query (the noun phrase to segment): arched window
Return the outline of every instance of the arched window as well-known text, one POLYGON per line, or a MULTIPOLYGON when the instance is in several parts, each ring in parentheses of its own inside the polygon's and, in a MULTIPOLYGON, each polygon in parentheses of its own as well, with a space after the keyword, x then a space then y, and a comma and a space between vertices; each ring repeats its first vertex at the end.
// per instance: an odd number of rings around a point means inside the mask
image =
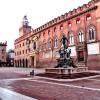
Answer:
POLYGON ((55 26, 54 31, 55 33, 57 30, 55 26))
POLYGON ((50 30, 48 30, 48 35, 50 35, 50 30))
POLYGON ((48 49, 52 48, 51 47, 51 38, 48 38, 48 49))
POLYGON ((36 42, 34 40, 33 44, 33 48, 35 51, 36 47, 36 42))
POLYGON ((89 33, 89 40, 94 40, 95 38, 95 28, 91 27, 89 30, 88 35, 89 33))
POLYGON ((68 32, 68 35, 69 45, 73 45, 74 43, 74 37, 73 32, 68 32))
POLYGON ((45 32, 43 32, 43 36, 45 36, 45 32))
POLYGON ((54 47, 55 49, 58 45, 58 40, 56 36, 54 38, 54 47))
POLYGON ((43 43, 43 48, 45 51, 46 47, 46 40, 44 38, 43 43))
POLYGON ((42 44, 43 43, 39 42, 39 49, 41 52, 42 48, 42 44))
POLYGON ((78 36, 78 42, 83 42, 84 40, 84 36, 82 31, 79 31, 78 36))
POLYGON ((86 21, 91 20, 91 14, 88 13, 86 16, 86 21))
POLYGON ((60 30, 63 30, 63 25, 64 24, 60 25, 60 30))

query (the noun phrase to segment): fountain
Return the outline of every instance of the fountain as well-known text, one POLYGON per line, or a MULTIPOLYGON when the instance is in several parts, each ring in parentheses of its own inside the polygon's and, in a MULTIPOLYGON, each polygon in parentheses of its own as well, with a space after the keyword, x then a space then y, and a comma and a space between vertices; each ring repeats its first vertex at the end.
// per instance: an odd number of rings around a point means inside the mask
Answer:
POLYGON ((65 36, 64 34, 61 39, 62 45, 62 46, 58 51, 60 56, 61 57, 57 59, 57 64, 58 62, 57 66, 54 67, 56 68, 63 67, 64 68, 71 67, 75 68, 78 66, 74 65, 73 60, 70 55, 71 53, 71 49, 68 48, 68 41, 66 37, 65 36), (67 40, 67 44, 66 46, 66 42, 67 40))
MULTIPOLYGON (((80 67, 76 66, 74 62, 72 57, 71 56, 71 50, 68 45, 68 40, 64 34, 63 33, 61 40, 61 45, 62 43, 61 48, 56 52, 59 52, 59 58, 57 60, 57 65, 55 67, 51 68, 52 67, 48 68, 45 68, 45 72, 36 74, 38 76, 51 78, 56 79, 75 79, 85 77, 97 75, 99 75, 99 73, 89 72, 87 67, 80 67)), ((31 73, 30 71, 30 75, 35 75, 34 73, 34 69, 31 73)))
POLYGON ((47 68, 45 69, 45 73, 49 73, 62 74, 70 74, 75 73, 86 72, 87 71, 87 67, 78 67, 74 64, 73 60, 70 55, 71 54, 71 50, 68 46, 68 40, 64 34, 63 33, 61 40, 62 47, 61 45, 61 48, 56 52, 59 52, 60 57, 57 59, 57 65, 53 68, 47 68))

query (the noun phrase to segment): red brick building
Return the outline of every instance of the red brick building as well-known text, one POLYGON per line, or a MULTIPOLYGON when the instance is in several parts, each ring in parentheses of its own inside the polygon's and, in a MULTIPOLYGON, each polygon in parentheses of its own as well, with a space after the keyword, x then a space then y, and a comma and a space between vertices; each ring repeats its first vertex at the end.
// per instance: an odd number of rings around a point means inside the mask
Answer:
POLYGON ((20 66, 20 64, 25 65, 25 59, 27 59, 27 66, 30 67, 53 67, 57 64, 56 60, 59 55, 57 52, 61 46, 61 44, 60 40, 63 33, 65 34, 69 41, 69 47, 71 50, 71 55, 75 62, 77 66, 88 66, 89 69, 100 69, 100 26, 100 0, 91 0, 88 4, 84 4, 84 5, 66 13, 50 21, 34 30, 30 28, 32 30, 28 32, 29 28, 25 27, 29 24, 25 25, 23 23, 23 27, 22 25, 21 30, 25 30, 20 32, 22 32, 22 34, 19 38, 15 40, 15 64, 17 67, 19 63, 20 66), (22 45, 23 41, 26 41, 27 44, 23 45, 25 46, 20 46, 20 44, 22 45), (25 53, 25 51, 26 49, 27 51, 27 53, 25 53), (24 53, 22 53, 20 52, 24 52, 24 53), (27 29, 27 33, 26 31, 27 29), (24 62, 23 60, 24 58, 24 62))
POLYGON ((7 42, 0 42, 0 68, 2 66, 6 66, 6 54, 7 42))

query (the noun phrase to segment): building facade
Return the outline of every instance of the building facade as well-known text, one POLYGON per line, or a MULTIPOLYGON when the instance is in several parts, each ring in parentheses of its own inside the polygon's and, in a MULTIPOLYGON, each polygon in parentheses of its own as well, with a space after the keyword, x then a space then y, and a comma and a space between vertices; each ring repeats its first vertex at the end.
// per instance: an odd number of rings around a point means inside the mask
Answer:
POLYGON ((6 58, 7 62, 7 66, 10 67, 14 67, 14 62, 15 54, 13 49, 10 49, 7 53, 7 60, 6 58))
POLYGON ((7 42, 4 43, 0 42, 0 67, 5 66, 6 66, 6 54, 7 42))
POLYGON ((21 36, 17 39, 16 39, 14 43, 15 48, 14 52, 15 50, 15 66, 18 67, 29 67, 30 65, 29 64, 29 60, 28 55, 30 51, 29 45, 28 44, 30 43, 29 38, 32 32, 32 29, 30 25, 29 27, 29 23, 26 14, 23 18, 23 20, 20 28, 19 29, 19 36, 21 36))
MULTIPOLYGON (((71 56, 77 66, 86 66, 90 69, 100 69, 100 12, 100 0, 92 0, 86 4, 85 4, 82 6, 72 10, 67 13, 56 18, 39 27, 38 28, 33 30, 33 28, 30 32, 26 32, 25 35, 23 30, 22 32, 23 35, 17 39, 15 41, 15 65, 20 65, 20 62, 22 61, 23 66, 25 66, 25 64, 22 59, 27 59, 28 65, 26 66, 31 67, 52 67, 56 66, 57 62, 56 60, 59 56, 58 52, 57 52, 61 46, 61 41, 62 34, 65 34, 68 39, 69 43, 68 41, 69 48, 71 49, 71 56), (20 46, 22 45, 24 41, 26 41, 25 44, 26 42, 25 46, 20 46), (23 53, 25 52, 26 49, 27 51, 27 53, 23 53)), ((24 24, 22 28, 23 29, 24 29, 24 24)))

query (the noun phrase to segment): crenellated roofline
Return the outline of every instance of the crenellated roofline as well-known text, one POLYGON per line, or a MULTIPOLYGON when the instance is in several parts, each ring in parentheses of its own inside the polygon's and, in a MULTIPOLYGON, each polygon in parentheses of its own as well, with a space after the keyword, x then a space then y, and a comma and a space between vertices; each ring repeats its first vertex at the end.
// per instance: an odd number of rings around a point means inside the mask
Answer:
POLYGON ((97 8, 97 6, 93 5, 96 3, 100 1, 100 0, 92 0, 87 3, 89 4, 83 4, 83 5, 78 7, 77 9, 72 9, 74 10, 67 12, 69 13, 65 13, 64 15, 59 16, 56 18, 55 18, 41 26, 35 29, 34 30, 34 34, 36 34, 51 27, 55 25, 64 21, 67 21, 78 16, 88 12, 92 10, 98 9, 97 8))
POLYGON ((55 18, 48 22, 37 28, 31 31, 34 33, 30 35, 30 33, 26 34, 25 34, 17 39, 15 40, 15 44, 18 43, 23 40, 34 35, 39 33, 47 29, 49 29, 49 28, 54 26, 63 22, 68 21, 76 17, 86 13, 97 9, 97 6, 95 6, 96 3, 100 1, 100 0, 92 0, 90 1, 86 4, 82 4, 84 5, 77 7, 79 8, 74 9, 71 11, 69 11, 69 12, 57 17, 58 18, 55 18))
POLYGON ((7 41, 5 42, 0 42, 0 46, 7 46, 7 41))

